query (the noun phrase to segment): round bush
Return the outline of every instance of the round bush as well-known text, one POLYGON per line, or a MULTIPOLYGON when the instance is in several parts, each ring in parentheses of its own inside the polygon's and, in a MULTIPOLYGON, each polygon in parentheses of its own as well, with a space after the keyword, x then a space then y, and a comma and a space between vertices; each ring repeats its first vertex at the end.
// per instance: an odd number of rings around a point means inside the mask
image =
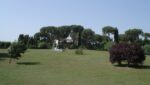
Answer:
POLYGON ((79 55, 83 55, 83 49, 80 48, 75 50, 75 54, 79 55))
POLYGON ((145 59, 144 51, 141 47, 140 45, 136 44, 121 43, 119 44, 117 44, 113 45, 109 51, 110 55, 110 62, 112 63, 116 63, 117 62, 120 66, 121 64, 122 60, 123 61, 127 62, 128 65, 135 65, 142 64, 145 59))
POLYGON ((41 49, 48 49, 50 47, 48 43, 44 42, 40 42, 38 45, 38 48, 41 49))
POLYGON ((144 48, 144 52, 146 55, 150 55, 150 45, 145 45, 144 48))

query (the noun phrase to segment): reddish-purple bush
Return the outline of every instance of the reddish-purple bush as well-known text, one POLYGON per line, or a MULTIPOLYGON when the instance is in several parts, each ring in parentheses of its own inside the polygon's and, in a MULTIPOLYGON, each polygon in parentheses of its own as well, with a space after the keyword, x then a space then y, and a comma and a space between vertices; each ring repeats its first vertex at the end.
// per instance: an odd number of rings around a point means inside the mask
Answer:
POLYGON ((142 64, 145 59, 145 56, 144 51, 141 47, 140 45, 136 44, 122 43, 118 43, 120 44, 116 44, 111 47, 109 51, 110 55, 110 61, 113 65, 113 63, 118 63, 120 66, 122 61, 123 63, 123 61, 127 62, 128 65, 135 65, 142 64))

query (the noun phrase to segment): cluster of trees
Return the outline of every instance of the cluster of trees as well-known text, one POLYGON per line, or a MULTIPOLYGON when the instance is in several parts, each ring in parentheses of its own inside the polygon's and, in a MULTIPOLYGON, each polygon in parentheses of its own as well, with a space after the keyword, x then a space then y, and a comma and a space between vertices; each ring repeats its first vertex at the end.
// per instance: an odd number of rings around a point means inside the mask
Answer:
POLYGON ((81 46, 89 49, 98 49, 99 46, 96 45, 100 45, 103 40, 110 40, 109 37, 105 36, 103 38, 103 35, 95 34, 95 32, 93 30, 89 29, 85 29, 83 26, 79 25, 71 25, 69 26, 62 26, 58 27, 52 26, 42 27, 39 32, 35 33, 34 36, 30 37, 32 36, 21 34, 19 36, 18 41, 22 42, 29 48, 52 48, 54 43, 54 40, 57 39, 60 41, 64 41, 64 39, 65 39, 70 35, 73 40, 73 43, 66 48, 77 48, 81 46))
POLYGON ((83 26, 79 25, 67 25, 65 26, 61 26, 57 27, 53 26, 42 27, 39 32, 35 33, 34 36, 32 36, 21 34, 19 36, 18 41, 22 42, 29 48, 52 48, 54 43, 54 40, 57 39, 60 41, 65 41, 63 40, 69 36, 69 35, 72 37, 73 41, 74 42, 70 45, 68 46, 67 44, 67 48, 78 48, 82 46, 84 48, 91 49, 108 50, 112 45, 112 44, 121 42, 125 42, 138 43, 143 46, 145 45, 149 45, 150 43, 150 33, 145 33, 140 29, 135 29, 137 28, 127 30, 124 34, 119 34, 117 27, 107 26, 103 27, 102 30, 103 34, 102 35, 98 34, 95 33, 92 29, 88 28, 84 28, 83 26), (112 39, 110 35, 112 35, 114 36, 112 39))

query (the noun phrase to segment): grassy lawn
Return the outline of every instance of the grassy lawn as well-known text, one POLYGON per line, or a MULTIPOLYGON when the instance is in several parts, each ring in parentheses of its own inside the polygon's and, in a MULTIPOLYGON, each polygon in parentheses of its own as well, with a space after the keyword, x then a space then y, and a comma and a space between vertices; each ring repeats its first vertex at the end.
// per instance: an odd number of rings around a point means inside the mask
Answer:
MULTIPOLYGON (((147 58, 144 64, 144 67, 140 69, 131 68, 125 67, 116 67, 110 64, 108 52, 100 51, 98 51, 84 50, 85 55, 76 55, 74 54, 74 50, 67 50, 64 52, 55 52, 51 50, 35 50, 29 49, 18 61, 14 61, 10 64, 7 62, 9 62, 9 58, 4 54, 2 54, 6 56, 1 56, 0 59, 0 85, 150 85, 150 80, 149 82, 150 76, 150 56, 147 56, 147 58)), ((0 52, 3 53, 7 51, 1 49, 0 52)))

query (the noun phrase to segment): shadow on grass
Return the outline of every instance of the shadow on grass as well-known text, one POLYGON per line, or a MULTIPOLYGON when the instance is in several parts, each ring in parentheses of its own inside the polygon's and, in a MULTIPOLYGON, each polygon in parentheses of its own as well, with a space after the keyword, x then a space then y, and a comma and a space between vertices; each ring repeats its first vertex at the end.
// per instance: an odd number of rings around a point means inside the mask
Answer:
POLYGON ((115 65, 113 66, 120 67, 127 67, 137 69, 150 69, 150 66, 148 65, 132 65, 128 66, 127 64, 124 64, 120 65, 115 65))
POLYGON ((0 53, 0 60, 7 60, 5 59, 10 58, 9 54, 7 53, 0 53))
POLYGON ((150 66, 146 65, 142 65, 140 66, 132 66, 132 68, 139 69, 150 69, 150 66))
POLYGON ((39 65, 41 63, 39 62, 19 62, 15 64, 22 65, 39 65))

